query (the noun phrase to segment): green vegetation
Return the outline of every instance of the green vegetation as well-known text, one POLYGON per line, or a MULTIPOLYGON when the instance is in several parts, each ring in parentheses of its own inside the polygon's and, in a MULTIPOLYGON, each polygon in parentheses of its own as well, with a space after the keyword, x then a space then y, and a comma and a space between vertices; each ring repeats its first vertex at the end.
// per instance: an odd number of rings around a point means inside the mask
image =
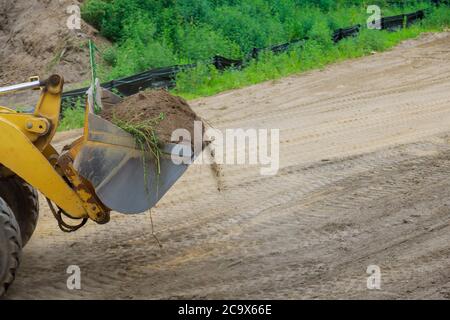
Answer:
MULTIPOLYGON (((218 92, 264 81, 315 68, 344 59, 359 57, 375 51, 382 51, 390 48, 402 40, 415 37, 425 31, 438 31, 450 24, 450 9, 444 6, 433 9, 425 21, 410 28, 394 33, 383 31, 364 30, 360 36, 354 39, 347 39, 335 46, 331 40, 332 30, 360 23, 364 25, 368 17, 366 0, 251 0, 114 0, 87 0, 83 7, 83 17, 116 44, 103 52, 104 63, 100 68, 100 75, 104 81, 136 73, 153 68, 194 62, 199 63, 199 67, 178 75, 176 93, 188 98, 214 94, 218 92), (251 61, 244 71, 231 70, 221 73, 211 66, 208 59, 216 54, 231 58, 244 58, 251 49, 266 47, 305 37, 311 38, 304 45, 295 47, 289 52, 278 55, 265 54, 257 61, 251 61)), ((381 6, 383 17, 432 7, 429 1, 404 1, 404 5, 393 5, 386 1, 371 1, 381 6)))
MULTIPOLYGON (((385 1, 343 0, 199 0, 86 0, 82 8, 83 18, 99 29, 101 33, 115 43, 112 47, 104 50, 102 54, 103 61, 99 66, 99 75, 103 81, 131 75, 151 68, 196 62, 198 67, 179 74, 174 92, 188 99, 210 95, 226 90, 233 89, 325 66, 331 63, 389 49, 403 40, 417 37, 422 32, 442 30, 450 25, 450 7, 443 6, 431 9, 425 20, 408 28, 393 32, 364 29, 358 37, 346 39, 335 45, 330 38, 335 29, 360 23, 364 25, 369 15, 366 11, 368 4, 379 4, 384 17, 431 7, 430 1, 405 1, 405 5, 392 5, 385 1), (210 64, 208 59, 216 54, 231 58, 244 58, 253 47, 262 48, 304 37, 310 39, 282 54, 263 53, 258 60, 250 60, 246 69, 220 72, 210 64)), ((63 115, 74 118, 63 123, 63 128, 81 125, 82 113, 76 107, 65 111, 63 115)))
MULTIPOLYGON (((125 131, 129 133, 133 136, 137 146, 142 152, 142 158, 144 170, 145 172, 147 169, 147 153, 150 152, 156 160, 157 170, 157 177, 160 173, 160 159, 162 152, 160 148, 160 144, 155 129, 162 120, 164 120, 165 116, 162 112, 157 118, 153 119, 146 119, 139 122, 135 122, 125 121, 114 117, 112 122, 117 126, 125 131)), ((148 186, 147 181, 145 181, 146 189, 148 186)), ((145 174, 144 176, 146 177, 149 175, 145 174)))
POLYGON ((141 158, 144 171, 144 187, 150 198, 150 192, 148 184, 148 170, 149 170, 148 166, 149 154, 151 154, 156 163, 156 193, 159 193, 159 179, 161 172, 161 161, 162 151, 160 147, 160 142, 156 133, 156 128, 161 121, 165 119, 165 114, 161 113, 159 116, 153 119, 148 119, 136 122, 125 121, 114 117, 112 122, 117 126, 132 135, 138 148, 142 154, 141 158))
POLYGON ((79 99, 72 102, 66 102, 66 105, 62 105, 63 112, 62 113, 62 119, 59 124, 58 131, 65 131, 69 130, 83 127, 85 118, 85 104, 83 99, 79 99))
MULTIPOLYGON (((252 60, 244 70, 228 70, 224 72, 220 72, 210 65, 201 63, 197 68, 180 73, 177 78, 177 84, 174 93, 189 99, 212 95, 227 90, 239 88, 269 80, 273 80, 293 74, 315 69, 322 68, 328 64, 348 59, 361 57, 376 52, 381 52, 391 48, 404 40, 414 38, 425 32, 432 32, 441 31, 450 25, 450 7, 440 7, 432 10, 423 21, 395 32, 363 29, 357 37, 345 39, 335 45, 331 40, 332 28, 324 22, 315 22, 307 34, 311 39, 293 47, 287 52, 277 55, 267 52, 256 60, 252 60)), ((394 15, 400 12, 412 12, 422 7, 418 6, 400 10, 396 8, 391 9, 389 15, 394 15)), ((358 16, 354 6, 348 10, 358 16)), ((358 18, 352 23, 364 21, 358 18)), ((344 24, 337 24, 339 28, 344 24)))
POLYGON ((298 46, 288 52, 277 55, 267 53, 257 60, 251 61, 248 67, 240 71, 236 70, 229 70, 221 73, 213 67, 206 65, 201 65, 197 68, 180 73, 177 78, 177 85, 173 92, 189 100, 200 97, 213 95, 226 90, 235 89, 269 80, 273 80, 293 74, 324 67, 328 64, 348 59, 360 57, 375 52, 380 52, 391 48, 403 40, 414 38, 426 31, 435 31, 440 30, 433 27, 427 27, 419 25, 393 33, 385 31, 363 30, 360 36, 343 40, 334 47, 318 41, 308 41, 302 46, 298 46))
MULTIPOLYGON (((98 28, 103 35, 114 42, 114 46, 104 51, 103 56, 105 64, 100 71, 103 81, 133 74, 153 68, 193 62, 206 61, 216 54, 231 58, 243 58, 254 47, 261 48, 290 41, 298 38, 309 37, 323 45, 332 46, 330 38, 332 31, 341 27, 346 27, 359 23, 364 24, 368 17, 366 1, 361 0, 186 0, 86 0, 82 8, 83 18, 98 28)), ((371 1, 381 6, 383 16, 393 15, 430 7, 430 1, 405 1, 406 5, 399 6, 389 5, 387 1, 371 1)), ((449 11, 442 8, 437 10, 444 16, 449 11)))

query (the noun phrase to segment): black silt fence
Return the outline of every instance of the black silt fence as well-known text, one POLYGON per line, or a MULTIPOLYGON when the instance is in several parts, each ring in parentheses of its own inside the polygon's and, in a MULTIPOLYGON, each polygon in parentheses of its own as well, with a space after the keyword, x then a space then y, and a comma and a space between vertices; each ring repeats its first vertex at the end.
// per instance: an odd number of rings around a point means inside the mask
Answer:
POLYGON ((213 57, 212 62, 212 63, 215 67, 217 69, 222 71, 230 68, 241 69, 244 65, 243 60, 238 60, 226 58, 218 55, 217 55, 213 57))
MULTIPOLYGON (((131 76, 111 81, 101 84, 102 87, 109 90, 117 91, 124 96, 129 96, 150 88, 155 89, 164 88, 169 89, 175 87, 176 76, 179 72, 190 69, 195 68, 198 64, 188 64, 154 69, 131 76)), ((293 46, 303 43, 310 38, 305 37, 301 39, 297 39, 290 42, 265 48, 253 48, 246 58, 242 60, 231 59, 217 55, 209 60, 217 69, 223 71, 230 68, 241 69, 245 67, 249 59, 256 59, 263 51, 270 51, 276 54, 285 52, 293 46)), ((421 10, 413 13, 382 18, 380 22, 381 28, 385 30, 393 30, 408 26, 417 21, 422 20, 425 16, 425 11, 421 10)), ((333 32, 332 39, 335 44, 346 38, 357 36, 361 30, 362 25, 357 25, 346 28, 341 28, 333 32)), ((88 88, 82 88, 63 93, 63 100, 74 106, 75 101, 85 96, 88 88)), ((445 1, 441 0, 438 2, 442 3, 445 1)))
POLYGON ((405 26, 409 26, 414 23, 425 18, 425 12, 424 10, 420 10, 414 13, 398 15, 389 17, 382 18, 380 22, 381 28, 381 29, 386 30, 394 30, 403 28, 405 26))
POLYGON ((334 32, 332 37, 334 43, 337 43, 342 40, 349 37, 354 37, 358 35, 361 29, 361 25, 359 24, 354 26, 346 28, 341 28, 337 30, 334 32))

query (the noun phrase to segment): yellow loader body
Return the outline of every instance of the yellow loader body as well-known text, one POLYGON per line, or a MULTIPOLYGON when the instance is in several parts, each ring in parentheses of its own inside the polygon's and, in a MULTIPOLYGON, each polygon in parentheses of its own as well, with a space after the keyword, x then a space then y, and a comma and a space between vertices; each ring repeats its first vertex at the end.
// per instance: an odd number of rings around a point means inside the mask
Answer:
MULTIPOLYGON (((51 142, 58 128, 64 79, 56 74, 44 81, 37 80, 27 83, 0 89, 0 94, 33 88, 41 90, 40 99, 32 113, 20 113, 5 107, 0 107, 0 178, 10 175, 16 175, 41 192, 50 202, 50 207, 54 212, 52 202, 57 206, 57 215, 62 214, 74 219, 89 219, 99 223, 105 223, 109 221, 110 210, 128 214, 141 213, 154 206, 183 174, 190 163, 174 144, 166 144, 160 147, 162 154, 157 162, 152 154, 143 155, 143 151, 137 145, 133 136, 96 114, 95 106, 103 107, 103 102, 110 108, 121 102, 121 98, 106 90, 100 88, 98 81, 92 85, 87 94, 83 136, 65 148, 60 155, 52 146, 51 142), (175 157, 184 161, 172 161, 175 157)), ((194 150, 187 156, 193 160, 202 150, 194 150)))
POLYGON ((55 167, 55 163, 59 155, 50 143, 57 129, 60 113, 61 97, 63 86, 63 79, 58 76, 52 76, 46 81, 42 82, 42 93, 33 114, 20 113, 5 107, 0 107, 0 144, 1 148, 0 157, 0 164, 6 168, 3 174, 13 173, 20 177, 38 190, 49 199, 74 218, 84 218, 90 215, 86 204, 80 196, 65 180, 55 167))
MULTIPOLYGON (((67 146, 59 153, 51 144, 59 123, 64 79, 58 75, 54 75, 44 81, 40 81, 36 78, 29 82, 0 89, 0 94, 4 94, 29 89, 39 89, 41 92, 39 100, 33 112, 21 113, 10 108, 0 107, 0 297, 4 294, 13 280, 20 261, 20 252, 31 236, 36 226, 39 210, 38 191, 46 197, 50 208, 61 229, 66 232, 72 232, 81 228, 89 219, 101 224, 108 222, 112 210, 128 214, 141 213, 154 206, 187 169, 188 165, 172 159, 186 159, 177 146, 172 144, 161 146, 162 154, 160 159, 156 159, 138 148, 133 137, 128 133, 97 115, 94 109, 97 104, 102 108, 103 100, 108 107, 113 107, 122 99, 112 93, 101 88, 98 82, 90 88, 87 94, 83 136, 67 146), (68 224, 64 221, 63 216, 83 221, 77 225, 68 224)), ((194 159, 198 154, 189 153, 190 160, 194 159)))

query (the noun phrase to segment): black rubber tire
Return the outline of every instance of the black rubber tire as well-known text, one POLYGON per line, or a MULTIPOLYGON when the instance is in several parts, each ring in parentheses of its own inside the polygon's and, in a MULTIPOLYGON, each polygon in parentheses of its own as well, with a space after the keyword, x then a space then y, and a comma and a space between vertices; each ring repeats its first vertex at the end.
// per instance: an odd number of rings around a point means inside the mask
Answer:
POLYGON ((16 272, 20 264, 22 246, 21 239, 20 229, 15 217, 15 216, 5 201, 0 198, 0 297, 4 296, 8 288, 15 279, 16 272))
POLYGON ((8 205, 14 214, 19 225, 21 233, 23 247, 25 247, 35 230, 39 216, 39 203, 38 194, 34 188, 17 176, 0 179, 0 196, 8 205))

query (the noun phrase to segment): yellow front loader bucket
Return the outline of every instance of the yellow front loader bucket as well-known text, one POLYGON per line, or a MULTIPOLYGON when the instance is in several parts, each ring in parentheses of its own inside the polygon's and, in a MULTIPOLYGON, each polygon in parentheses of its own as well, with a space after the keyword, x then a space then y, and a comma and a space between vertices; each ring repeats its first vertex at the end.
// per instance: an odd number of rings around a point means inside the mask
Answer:
POLYGON ((53 75, 42 81, 33 77, 29 82, 0 88, 0 94, 7 94, 30 89, 40 90, 40 98, 35 108, 28 112, 18 112, 14 109, 0 106, 0 296, 4 294, 5 290, 12 282, 19 262, 21 249, 33 232, 36 224, 39 210, 38 191, 44 196, 61 230, 65 232, 73 232, 79 230, 89 219, 101 224, 109 222, 111 209, 123 213, 141 213, 154 206, 187 169, 188 165, 179 163, 191 163, 196 156, 192 151, 191 143, 183 146, 170 144, 161 147, 163 155, 158 159, 154 158, 151 153, 144 155, 145 151, 136 147, 135 139, 129 134, 113 124, 96 115, 94 111, 94 100, 99 107, 108 104, 112 109, 121 99, 107 91, 101 89, 98 83, 89 90, 86 105, 84 135, 59 152, 51 144, 59 122, 64 79, 58 75, 53 75), (68 217, 74 220, 69 223, 64 220, 68 217), (160 172, 156 170, 159 162, 160 172), (80 222, 74 225, 76 219, 80 222))
MULTIPOLYGON (((73 144, 70 151, 74 156, 74 168, 80 175, 91 183, 99 200, 107 207, 117 212, 129 214, 141 213, 153 207, 175 183, 188 168, 188 164, 174 164, 173 158, 185 157, 179 150, 175 144, 168 144, 161 146, 163 154, 159 160, 160 164, 160 173, 158 174, 156 159, 150 153, 144 156, 142 151, 138 148, 132 135, 95 114, 94 109, 95 103, 102 108, 106 106, 114 108, 115 104, 121 102, 121 98, 106 90, 101 88, 97 82, 95 91, 93 85, 88 92, 86 110, 86 119, 83 137, 77 143, 73 144)), ((192 162, 198 154, 190 153, 192 162)), ((190 163, 186 161, 182 163, 190 163)))

